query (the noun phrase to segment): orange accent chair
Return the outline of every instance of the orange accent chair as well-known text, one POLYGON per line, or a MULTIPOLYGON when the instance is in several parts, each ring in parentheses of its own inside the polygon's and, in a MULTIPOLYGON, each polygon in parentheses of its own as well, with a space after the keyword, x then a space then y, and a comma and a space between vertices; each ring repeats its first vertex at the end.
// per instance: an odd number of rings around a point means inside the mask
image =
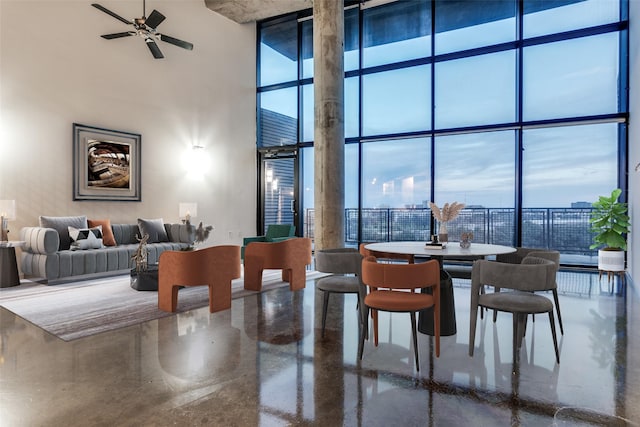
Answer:
POLYGON ((181 286, 209 286, 209 309, 211 313, 231 308, 231 280, 241 278, 240 246, 222 245, 191 251, 166 251, 162 253, 159 259, 158 288, 158 309, 169 312, 175 312, 177 307, 178 291, 181 286))
MULTIPOLYGON (((416 324, 416 312, 433 307, 436 356, 440 356, 440 266, 437 260, 432 260, 417 264, 390 264, 378 263, 375 257, 369 256, 364 259, 362 265, 362 282, 371 289, 364 299, 365 310, 374 310, 374 341, 377 346, 378 325, 377 312, 381 310, 391 312, 406 312, 410 313, 416 369, 419 372, 419 363, 416 324), (433 288, 433 294, 428 294, 414 291, 429 287, 433 288)), ((362 360, 365 334, 361 334, 359 346, 359 359, 362 360)), ((368 315, 363 318, 367 319, 368 315)))
POLYGON ((288 282, 292 291, 305 288, 306 282, 306 266, 311 264, 312 258, 312 244, 310 238, 301 238, 297 237, 278 242, 252 242, 245 247, 244 262, 244 286, 245 290, 262 291, 262 277, 264 269, 282 269, 282 280, 288 282))

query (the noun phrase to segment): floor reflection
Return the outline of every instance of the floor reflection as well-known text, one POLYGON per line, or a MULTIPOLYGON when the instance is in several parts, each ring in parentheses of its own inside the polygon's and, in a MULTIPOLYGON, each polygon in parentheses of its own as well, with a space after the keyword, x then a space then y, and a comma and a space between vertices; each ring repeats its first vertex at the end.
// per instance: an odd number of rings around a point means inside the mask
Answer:
POLYGON ((157 352, 159 365, 168 376, 172 382, 185 382, 210 380, 212 376, 229 373, 237 369, 240 361, 240 337, 241 331, 231 325, 231 313, 227 311, 218 316, 214 323, 208 312, 203 310, 195 310, 160 319, 158 323, 157 352))
POLYGON ((41 425, 233 425, 242 426, 327 425, 368 426, 387 425, 466 426, 637 425, 640 420, 640 333, 635 326, 640 320, 638 292, 611 293, 605 284, 599 289, 591 274, 571 278, 560 299, 566 333, 560 336, 560 364, 556 363, 547 317, 539 316, 528 325, 518 364, 512 361, 512 316, 500 314, 495 323, 490 315, 478 321, 474 357, 468 356, 470 294, 468 285, 459 281, 454 286, 458 334, 441 338, 441 357, 435 357, 433 337, 419 333, 418 343, 421 371, 416 373, 409 320, 405 313, 380 313, 379 347, 367 340, 362 362, 357 359, 358 331, 355 294, 337 298, 330 304, 325 338, 321 337, 321 294, 310 279, 305 290, 292 292, 286 287, 233 300, 231 310, 211 314, 204 308, 65 343, 0 307, 0 409, 3 425, 20 426, 41 425))

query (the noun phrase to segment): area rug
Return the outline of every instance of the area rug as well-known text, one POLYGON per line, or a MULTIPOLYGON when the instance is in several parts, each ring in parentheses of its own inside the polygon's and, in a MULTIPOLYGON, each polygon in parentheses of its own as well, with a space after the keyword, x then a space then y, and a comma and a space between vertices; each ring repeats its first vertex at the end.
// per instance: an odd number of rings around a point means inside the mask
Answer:
MULTIPOLYGON (((65 341, 69 341, 173 315, 158 309, 157 302, 157 292, 149 291, 136 291, 130 287, 130 279, 128 275, 60 284, 49 286, 25 281, 19 286, 0 289, 0 305, 8 310, 65 341)), ((204 286, 183 288, 179 292, 177 313, 208 306, 208 288, 204 286)), ((281 270, 267 270, 263 276, 263 292, 289 285, 281 280, 281 270)), ((237 279, 232 282, 232 299, 258 294, 257 292, 245 290, 243 279, 237 279)), ((313 271, 307 271, 307 280, 312 280, 325 274, 313 271)))

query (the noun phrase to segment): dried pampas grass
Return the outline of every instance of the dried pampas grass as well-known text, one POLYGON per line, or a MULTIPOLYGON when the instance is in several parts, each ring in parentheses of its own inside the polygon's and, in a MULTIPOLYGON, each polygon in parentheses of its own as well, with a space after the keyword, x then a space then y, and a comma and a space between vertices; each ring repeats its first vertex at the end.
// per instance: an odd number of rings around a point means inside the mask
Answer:
POLYGON ((452 204, 446 203, 441 210, 434 202, 428 202, 435 219, 441 222, 446 222, 450 221, 454 219, 459 215, 460 211, 464 209, 465 204, 456 202, 450 203, 452 204))

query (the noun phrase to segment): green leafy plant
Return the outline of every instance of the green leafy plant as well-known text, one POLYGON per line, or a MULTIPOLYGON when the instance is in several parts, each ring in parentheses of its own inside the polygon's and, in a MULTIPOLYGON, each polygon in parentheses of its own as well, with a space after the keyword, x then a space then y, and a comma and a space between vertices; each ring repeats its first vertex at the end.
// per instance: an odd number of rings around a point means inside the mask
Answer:
POLYGON ((630 227, 630 219, 627 213, 628 207, 627 203, 618 202, 618 199, 622 192, 621 189, 614 189, 610 196, 600 196, 598 200, 591 205, 593 209, 590 217, 591 231, 595 233, 593 240, 594 242, 590 247, 591 249, 602 248, 607 248, 621 250, 626 250, 626 235, 629 231, 630 227))

